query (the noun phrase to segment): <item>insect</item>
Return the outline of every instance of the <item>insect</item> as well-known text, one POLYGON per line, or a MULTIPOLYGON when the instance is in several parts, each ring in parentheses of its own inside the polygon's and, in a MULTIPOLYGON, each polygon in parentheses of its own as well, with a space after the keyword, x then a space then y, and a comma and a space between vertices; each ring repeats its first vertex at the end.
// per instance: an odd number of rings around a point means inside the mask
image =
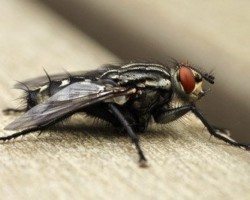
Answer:
POLYGON ((139 157, 139 165, 145 166, 147 160, 140 146, 140 142, 137 133, 146 131, 148 126, 149 121, 153 118, 156 123, 164 124, 175 120, 191 111, 201 120, 212 136, 220 139, 234 146, 243 147, 247 149, 250 145, 239 143, 218 131, 218 129, 207 121, 195 105, 195 102, 201 98, 206 94, 207 90, 203 90, 202 83, 206 81, 211 84, 214 84, 214 76, 190 65, 177 62, 177 61, 171 58, 167 64, 147 63, 132 63, 121 65, 108 65, 96 70, 73 74, 68 73, 49 76, 45 70, 46 76, 18 83, 15 88, 24 90, 26 94, 26 109, 20 110, 9 108, 4 112, 23 112, 25 113, 4 128, 7 130, 14 130, 18 132, 8 136, 0 137, 0 141, 4 141, 8 140, 37 131, 43 130, 71 116, 76 113, 83 112, 91 116, 102 119, 124 130, 131 139, 137 150, 139 157), (178 100, 178 106, 174 103, 178 100))

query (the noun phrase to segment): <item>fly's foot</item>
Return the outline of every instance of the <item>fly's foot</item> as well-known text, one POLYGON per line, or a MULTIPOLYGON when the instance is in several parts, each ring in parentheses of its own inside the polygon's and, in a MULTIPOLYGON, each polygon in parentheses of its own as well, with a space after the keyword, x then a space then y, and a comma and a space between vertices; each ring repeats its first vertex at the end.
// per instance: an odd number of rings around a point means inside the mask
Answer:
POLYGON ((144 168, 148 168, 149 166, 149 165, 146 159, 140 159, 139 162, 139 167, 144 168))

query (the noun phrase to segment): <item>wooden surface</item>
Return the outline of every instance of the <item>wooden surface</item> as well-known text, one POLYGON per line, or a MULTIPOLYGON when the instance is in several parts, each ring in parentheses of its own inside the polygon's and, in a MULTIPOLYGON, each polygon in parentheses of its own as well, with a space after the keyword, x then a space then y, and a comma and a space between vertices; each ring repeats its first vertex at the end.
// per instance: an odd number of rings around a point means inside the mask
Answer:
MULTIPOLYGON (((200 122, 193 115, 189 114, 178 122, 173 123, 167 126, 151 126, 148 132, 140 136, 142 146, 149 161, 150 167, 146 169, 139 168, 137 164, 137 153, 126 136, 117 133, 114 129, 97 124, 93 124, 90 120, 75 117, 63 126, 42 133, 38 138, 36 133, 7 143, 0 144, 0 199, 7 199, 161 199, 250 199, 250 154, 242 149, 231 147, 213 138, 209 141, 209 135, 200 122)), ((10 106, 18 105, 18 101, 13 101, 19 93, 11 88, 14 81, 41 75, 43 66, 51 73, 62 72, 62 68, 69 70, 81 70, 97 66, 104 63, 117 62, 116 58, 89 38, 75 29, 50 11, 34 1, 24 1, 13 0, 9 1, 1 1, 0 14, 1 25, 0 34, 0 64, 1 68, 0 79, 0 88, 1 94, 0 109, 10 106)), ((0 114, 0 135, 11 134, 3 130, 3 127, 13 120, 16 116, 4 116, 0 114)))

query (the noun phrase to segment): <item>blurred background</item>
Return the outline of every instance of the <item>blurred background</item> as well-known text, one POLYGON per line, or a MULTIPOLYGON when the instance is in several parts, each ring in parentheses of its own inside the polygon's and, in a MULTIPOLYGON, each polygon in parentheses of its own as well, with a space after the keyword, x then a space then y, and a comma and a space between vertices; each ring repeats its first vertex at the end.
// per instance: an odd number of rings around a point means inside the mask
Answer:
MULTIPOLYGON (((93 57, 93 59, 99 59, 98 63, 104 60, 106 62, 117 62, 117 60, 123 60, 127 61, 135 59, 153 60, 163 62, 170 56, 182 61, 197 65, 209 71, 213 70, 216 77, 216 81, 215 85, 211 86, 212 92, 199 103, 199 106, 210 121, 218 126, 230 129, 234 138, 239 141, 244 142, 250 142, 250 86, 249 82, 250 78, 250 61, 249 57, 250 49, 250 16, 249 12, 250 6, 250 2, 246 0, 238 1, 233 0, 223 1, 214 0, 206 1, 192 0, 188 1, 172 0, 125 0, 120 1, 110 0, 96 0, 92 1, 88 0, 62 0, 58 1, 54 0, 35 0, 27 2, 41 6, 69 23, 73 30, 77 29, 78 33, 78 37, 87 36, 105 49, 115 58, 107 60, 93 57)), ((81 62, 67 62, 62 66, 68 70, 72 69, 64 65, 73 65, 77 63, 80 67, 81 62)), ((44 56, 44 63, 40 56, 41 68, 51 62, 44 56)), ((81 43, 77 48, 81 50, 83 47, 83 53, 88 51, 84 47, 85 43, 81 43)), ((28 36, 31 30, 27 29, 23 29, 28 36)), ((55 36, 60 37, 60 30, 56 31, 55 36)), ((64 45, 61 49, 63 53, 68 45, 64 45)), ((6 40, 3 33, 0 40, 6 40)), ((58 53, 64 60, 65 55, 58 53)), ((44 22, 49 23, 48 19, 44 18, 44 22)), ((18 17, 11 19, 18 21, 18 17)), ((17 33, 12 37, 19 37, 17 33)), ((9 40, 14 40, 10 35, 9 40)), ((38 42, 42 39, 37 37, 38 42)), ((23 26, 25 27, 25 23, 21 22, 23 26)), ((26 4, 23 4, 24 11, 26 4)), ((45 50, 49 53, 49 48, 45 50)), ((28 44, 29 39, 25 40, 28 44)), ((33 15, 39 15, 39 12, 33 15)))

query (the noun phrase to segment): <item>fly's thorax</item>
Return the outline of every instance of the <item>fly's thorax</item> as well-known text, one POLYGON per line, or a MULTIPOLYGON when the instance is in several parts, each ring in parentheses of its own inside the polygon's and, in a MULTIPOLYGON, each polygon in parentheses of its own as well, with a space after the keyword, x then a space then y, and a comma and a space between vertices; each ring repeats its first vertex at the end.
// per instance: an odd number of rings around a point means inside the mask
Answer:
POLYGON ((146 86, 153 87, 157 87, 164 88, 166 89, 171 87, 169 69, 165 68, 161 65, 157 64, 141 63, 132 63, 122 66, 121 68, 117 69, 108 70, 100 76, 100 79, 110 79, 117 82, 121 86, 130 84, 134 84, 138 83, 138 87, 148 87, 146 86))
POLYGON ((134 63, 125 65, 118 69, 109 70, 100 76, 100 80, 111 80, 121 87, 127 87, 136 88, 136 93, 130 96, 116 98, 112 98, 114 102, 120 105, 127 103, 132 105, 136 110, 140 110, 152 107, 157 101, 159 97, 159 91, 166 91, 163 93, 169 93, 171 90, 171 83, 169 69, 165 68, 161 65, 157 64, 141 63, 134 63))

